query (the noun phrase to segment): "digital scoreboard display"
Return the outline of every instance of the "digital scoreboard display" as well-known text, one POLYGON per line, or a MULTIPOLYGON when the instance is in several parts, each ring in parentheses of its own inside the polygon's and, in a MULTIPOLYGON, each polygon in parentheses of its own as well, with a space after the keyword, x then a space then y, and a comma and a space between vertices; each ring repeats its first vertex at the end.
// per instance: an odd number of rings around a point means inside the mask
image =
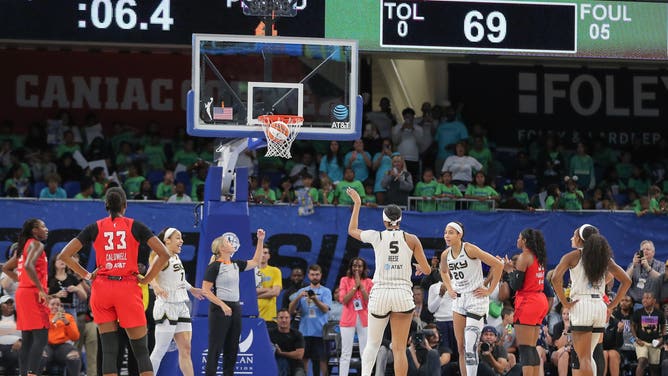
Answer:
MULTIPOLYGON (((561 0, 297 0, 294 4, 297 16, 276 18, 274 33, 279 36, 314 37, 358 40, 361 51, 388 52, 425 52, 429 53, 576 58, 647 60, 668 61, 668 2, 561 0)), ((251 35, 264 35, 262 18, 244 15, 244 2, 238 0, 0 0, 0 42, 28 41, 155 45, 174 45, 189 46, 193 33, 251 35)))
POLYGON ((508 55, 535 55, 572 57, 650 59, 668 60, 668 4, 606 1, 544 1, 411 0, 401 1, 380 0, 380 47, 391 49, 508 55))
MULTIPOLYGON (((264 35, 260 17, 243 15, 247 10, 241 0, 0 0, 0 40, 10 41, 23 40, 53 42, 72 42, 118 44, 173 45, 191 46, 192 33, 264 35)), ((300 0, 294 5, 296 17, 284 17, 273 30, 284 36, 322 37, 324 33, 324 4, 319 1, 300 0)))

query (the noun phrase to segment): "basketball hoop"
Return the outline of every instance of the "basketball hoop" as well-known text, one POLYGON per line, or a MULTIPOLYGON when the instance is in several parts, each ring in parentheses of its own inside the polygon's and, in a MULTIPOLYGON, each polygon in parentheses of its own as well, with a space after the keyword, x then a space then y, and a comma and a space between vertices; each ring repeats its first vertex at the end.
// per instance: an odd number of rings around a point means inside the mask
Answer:
POLYGON ((266 156, 277 156, 287 159, 291 158, 290 148, 298 133, 303 123, 303 117, 292 115, 262 115, 257 117, 262 123, 264 133, 267 139, 267 151, 266 156))

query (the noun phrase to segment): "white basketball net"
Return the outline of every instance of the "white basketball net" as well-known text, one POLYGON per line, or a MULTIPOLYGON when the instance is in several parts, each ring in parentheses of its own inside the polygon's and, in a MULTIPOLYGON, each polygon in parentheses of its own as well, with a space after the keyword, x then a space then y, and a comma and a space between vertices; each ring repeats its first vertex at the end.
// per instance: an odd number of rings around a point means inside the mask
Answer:
POLYGON ((263 130, 267 141, 267 151, 266 156, 276 156, 287 159, 291 159, 290 148, 303 123, 303 117, 286 115, 263 115, 257 117, 262 123, 263 130), (270 137, 269 132, 270 132, 269 127, 275 123, 281 123, 288 126, 289 130, 289 134, 285 140, 278 140, 270 137))

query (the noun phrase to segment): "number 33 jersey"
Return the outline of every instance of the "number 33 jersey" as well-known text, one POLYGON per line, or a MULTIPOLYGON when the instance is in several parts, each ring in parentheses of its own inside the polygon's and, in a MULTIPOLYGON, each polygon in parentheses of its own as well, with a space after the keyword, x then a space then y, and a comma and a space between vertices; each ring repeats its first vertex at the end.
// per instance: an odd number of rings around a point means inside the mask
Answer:
POLYGON ((406 242, 404 231, 398 230, 387 230, 380 232, 373 230, 366 230, 361 233, 361 240, 366 243, 370 243, 374 249, 376 266, 373 279, 374 287, 394 287, 405 286, 410 290, 412 286, 411 277, 412 272, 411 263, 413 253, 406 242))
POLYGON ((458 257, 454 258, 452 247, 447 250, 447 260, 452 286, 456 293, 460 294, 473 292, 476 289, 483 286, 484 279, 482 272, 482 264, 480 259, 473 259, 469 257, 465 249, 466 243, 462 243, 462 247, 458 257))

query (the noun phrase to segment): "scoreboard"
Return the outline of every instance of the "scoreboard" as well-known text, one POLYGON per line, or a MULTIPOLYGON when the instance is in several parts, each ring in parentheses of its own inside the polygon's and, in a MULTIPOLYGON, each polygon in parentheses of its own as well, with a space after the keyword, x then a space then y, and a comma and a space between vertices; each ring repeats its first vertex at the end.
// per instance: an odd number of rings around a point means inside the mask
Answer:
POLYGON ((596 58, 649 59, 668 60, 668 4, 606 1, 526 1, 516 0, 490 1, 468 0, 416 0, 412 1, 380 0, 380 48, 406 50, 507 55, 529 55, 596 58))
MULTIPOLYGON (((484 54, 488 55, 618 59, 668 61, 668 2, 563 0, 298 0, 294 4, 296 16, 277 19, 277 36, 316 37, 359 40, 360 51, 389 52, 418 52, 452 54, 484 54)), ((258 32, 260 18, 244 16, 244 1, 238 0, 0 0, 0 42, 31 41, 100 44, 174 45, 188 47, 193 33, 250 35, 258 32)))

